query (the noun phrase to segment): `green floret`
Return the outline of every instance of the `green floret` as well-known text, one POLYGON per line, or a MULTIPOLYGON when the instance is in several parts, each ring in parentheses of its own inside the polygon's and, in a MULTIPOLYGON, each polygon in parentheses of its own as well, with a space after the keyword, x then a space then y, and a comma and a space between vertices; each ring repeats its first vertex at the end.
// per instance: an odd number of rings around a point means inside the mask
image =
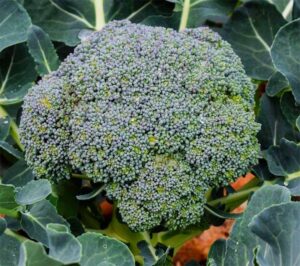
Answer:
POLYGON ((174 230, 187 227, 189 225, 198 223, 203 215, 203 210, 205 195, 207 188, 205 183, 199 180, 195 175, 189 164, 184 161, 184 159, 179 156, 170 157, 162 155, 157 155, 149 162, 145 166, 138 179, 129 186, 121 186, 112 184, 108 191, 109 195, 118 200, 118 206, 124 222, 128 223, 134 231, 138 231, 149 230, 162 224, 169 229, 174 230))
POLYGON ((51 179, 55 181, 69 177, 74 172, 86 175, 94 181, 105 183, 110 197, 116 200, 123 219, 134 230, 150 229, 161 224, 170 229, 184 228, 198 222, 203 213, 203 206, 205 202, 205 193, 209 187, 226 185, 248 171, 257 161, 259 147, 256 136, 260 126, 255 122, 253 113, 254 97, 254 87, 245 73, 240 60, 227 42, 223 41, 218 34, 205 27, 186 31, 180 33, 170 29, 133 24, 127 21, 116 21, 108 24, 99 32, 94 33, 77 47, 74 52, 63 62, 58 70, 50 74, 31 89, 25 100, 21 122, 21 137, 26 150, 26 159, 37 177, 51 179))

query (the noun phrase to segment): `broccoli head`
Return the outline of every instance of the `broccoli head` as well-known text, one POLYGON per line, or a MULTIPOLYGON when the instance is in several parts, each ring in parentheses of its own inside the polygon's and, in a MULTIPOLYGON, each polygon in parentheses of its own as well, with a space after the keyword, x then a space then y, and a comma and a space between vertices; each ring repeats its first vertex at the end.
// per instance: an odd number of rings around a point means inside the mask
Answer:
POLYGON ((128 21, 116 21, 108 24, 100 31, 92 34, 75 48, 74 53, 69 55, 57 70, 46 76, 30 90, 24 101, 21 123, 21 136, 26 152, 26 159, 37 177, 51 179, 55 181, 70 177, 72 173, 84 174, 95 182, 105 183, 108 196, 116 201, 123 219, 134 231, 145 230, 162 224, 169 229, 180 229, 198 223, 203 213, 206 193, 209 187, 223 186, 245 173, 257 162, 259 147, 256 136, 260 126, 255 122, 253 111, 254 100, 254 87, 246 75, 241 62, 228 43, 221 39, 218 34, 205 27, 178 32, 171 29, 133 24, 128 21))

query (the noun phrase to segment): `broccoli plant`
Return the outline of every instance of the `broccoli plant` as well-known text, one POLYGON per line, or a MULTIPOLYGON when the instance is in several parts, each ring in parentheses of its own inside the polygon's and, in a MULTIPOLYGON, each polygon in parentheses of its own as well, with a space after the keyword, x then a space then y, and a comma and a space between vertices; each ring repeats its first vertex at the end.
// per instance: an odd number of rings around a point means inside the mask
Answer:
POLYGON ((256 135, 260 127, 255 121, 253 109, 254 87, 245 73, 240 60, 227 42, 223 41, 218 34, 205 27, 178 32, 171 29, 134 24, 127 21, 116 21, 108 24, 100 31, 92 34, 77 46, 57 70, 44 77, 36 86, 32 87, 24 100, 20 131, 26 159, 37 177, 50 179, 54 182, 64 178, 68 179, 75 175, 90 179, 95 183, 101 183, 109 199, 114 200, 123 220, 133 231, 145 231, 160 226, 172 230, 183 229, 200 223, 209 188, 227 185, 248 171, 257 161, 259 147, 256 135))
POLYGON ((172 258, 184 243, 213 225, 221 225, 226 218, 237 219, 229 238, 217 241, 212 247, 207 261, 208 265, 275 265, 279 260, 282 266, 296 265, 298 258, 298 222, 300 216, 299 193, 300 94, 299 89, 299 4, 295 1, 260 1, 186 0, 178 1, 134 0, 128 1, 82 0, 78 1, 42 0, 0 0, 0 266, 66 265, 159 266, 172 264, 172 258), (253 179, 238 189, 233 182, 247 173, 254 175, 253 179), (230 212, 246 200, 249 204, 244 213, 234 214, 230 212))

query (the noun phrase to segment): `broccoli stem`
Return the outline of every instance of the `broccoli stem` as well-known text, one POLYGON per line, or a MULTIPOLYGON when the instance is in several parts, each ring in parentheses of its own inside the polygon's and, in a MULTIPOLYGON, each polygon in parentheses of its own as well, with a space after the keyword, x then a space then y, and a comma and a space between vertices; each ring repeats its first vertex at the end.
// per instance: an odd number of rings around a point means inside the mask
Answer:
MULTIPOLYGON (((18 127, 14 120, 12 119, 11 118, 10 127, 10 134, 14 140, 16 144, 17 144, 21 151, 24 151, 24 147, 21 143, 19 133, 18 127)), ((9 116, 5 109, 1 106, 0 107, 0 118, 4 118, 9 116)))
POLYGON ((71 173, 71 177, 73 178, 84 179, 89 180, 92 179, 87 176, 83 174, 81 174, 71 173))
POLYGON ((186 28, 189 16, 190 6, 190 0, 184 0, 183 8, 180 22, 179 31, 183 31, 186 28))

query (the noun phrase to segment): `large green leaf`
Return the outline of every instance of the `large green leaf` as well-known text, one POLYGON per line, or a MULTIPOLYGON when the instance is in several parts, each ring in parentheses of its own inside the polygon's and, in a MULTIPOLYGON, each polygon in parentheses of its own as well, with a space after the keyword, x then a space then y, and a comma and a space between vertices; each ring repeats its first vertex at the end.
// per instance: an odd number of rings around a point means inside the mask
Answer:
POLYGON ((24 96, 32 85, 36 78, 37 74, 34 68, 34 62, 28 52, 26 45, 20 44, 6 49, 0 54, 0 104, 3 105, 15 104, 16 103, 21 102, 24 96))
POLYGON ((246 210, 241 218, 237 219, 228 240, 223 242, 218 242, 218 247, 212 250, 210 256, 211 265, 217 261, 224 263, 219 265, 241 266, 242 265, 254 265, 254 259, 255 249, 265 247, 266 243, 252 233, 248 226, 254 216, 270 206, 290 201, 291 196, 289 191, 287 188, 276 185, 272 186, 263 187, 256 192, 251 199, 246 210), (215 257, 217 253, 218 257, 215 257))
POLYGON ((33 174, 30 168, 29 168, 24 160, 19 160, 13 165, 5 171, 2 179, 2 183, 7 184, 11 184, 15 186, 16 187, 21 187, 25 185, 32 180, 33 180, 33 174))
POLYGON ((5 48, 18 43, 24 42, 27 38, 27 30, 31 24, 31 20, 26 11, 17 1, 13 0, 0 0, 0 52, 5 48))
POLYGON ((42 265, 53 266, 62 266, 63 264, 49 257, 45 251, 43 246, 41 243, 37 243, 32 241, 27 240, 21 244, 19 265, 22 266, 38 266, 42 265))
POLYGON ((259 113, 257 119, 261 125, 261 129, 258 135, 259 140, 262 148, 264 150, 273 145, 278 145, 281 139, 285 137, 290 140, 299 140, 299 133, 294 130, 294 129, 285 118, 282 113, 282 111, 280 107, 280 103, 279 99, 275 97, 271 98, 264 94, 261 98, 260 103, 260 108, 259 113))
POLYGON ((275 71, 271 58, 270 51, 271 53, 271 46, 276 33, 286 22, 276 8, 270 3, 263 1, 251 1, 246 3, 235 11, 229 21, 224 26, 224 38, 231 43, 232 46, 235 51, 241 58, 246 70, 247 74, 253 78, 261 80, 267 80, 275 71))
POLYGON ((219 23, 223 23, 227 20, 229 15, 233 10, 236 4, 237 0, 188 0, 184 1, 169 1, 177 3, 172 16, 154 15, 150 16, 141 22, 148 25, 157 26, 171 27, 176 29, 183 30, 186 28, 193 28, 201 26, 206 20, 210 20, 219 23))
POLYGON ((284 75, 277 71, 278 72, 274 72, 269 79, 266 87, 266 91, 267 95, 272 97, 277 95, 284 90, 284 89, 289 87, 289 83, 285 77, 284 75))
POLYGON ((299 52, 300 46, 300 19, 298 19, 289 23, 280 29, 276 35, 274 42, 271 49, 271 54, 274 64, 278 70, 286 76, 291 85, 293 94, 297 102, 300 103, 300 56, 299 52))
POLYGON ((23 187, 18 190, 15 197, 16 198, 16 202, 21 205, 30 205, 40 201, 44 199, 49 195, 51 194, 51 185, 49 181, 45 179, 41 179, 39 180, 33 180, 28 183, 23 187))
POLYGON ((227 242, 226 241, 225 239, 220 239, 216 241, 215 241, 211 247, 209 253, 209 257, 207 265, 210 266, 225 266, 226 247, 227 242))
POLYGON ((100 266, 104 266, 108 265, 113 266, 133 266, 135 265, 133 256, 127 246, 121 242, 115 239, 104 236, 100 234, 94 233, 86 233, 78 237, 78 239, 82 245, 82 256, 80 262, 80 266, 92 266, 96 265, 100 266))
POLYGON ((291 180, 293 179, 300 178, 300 146, 293 142, 285 139, 282 139, 279 146, 270 147, 267 151, 266 156, 266 160, 267 160, 270 172, 278 176, 283 176, 291 180))
POLYGON ((300 231, 300 202, 290 202, 273 206, 268 208, 254 217, 249 225, 251 231, 268 244, 263 248, 258 249, 256 260, 260 266, 267 266, 271 265, 282 266, 292 266, 299 265, 300 259, 299 247, 300 231))
POLYGON ((21 245, 19 241, 13 237, 9 236, 3 233, 0 237, 0 266, 14 266, 18 265, 20 250, 20 245, 21 245))
POLYGON ((294 127, 296 127, 296 121, 300 114, 300 105, 296 103, 292 93, 288 92, 286 92, 281 96, 280 103, 282 111, 283 114, 289 123, 294 127))
MULTIPOLYGON (((271 3, 276 6, 276 7, 281 14, 282 14, 284 18, 289 19, 291 18, 293 8, 294 0, 262 0, 260 1, 265 1, 271 3)), ((251 0, 243 0, 243 2, 248 2, 251 0)))
POLYGON ((60 224, 48 224, 47 227, 49 254, 50 257, 64 264, 68 264, 75 263, 80 261, 82 248, 80 242, 70 233, 69 228, 64 225, 60 224))
POLYGON ((35 204, 30 207, 28 212, 21 213, 21 221, 22 229, 32 238, 42 243, 46 246, 50 245, 49 244, 48 239, 47 228, 47 224, 52 223, 56 223, 66 225, 68 226, 67 222, 59 215, 58 215, 56 210, 52 204, 46 200, 43 200, 35 204))
POLYGON ((294 3, 292 14, 293 19, 299 18, 300 16, 300 2, 299 0, 295 0, 294 3))
POLYGON ((54 47, 47 33, 46 33, 39 27, 34 25, 29 28, 28 37, 27 44, 28 42, 29 51, 37 65, 37 71, 41 76, 49 73, 57 69, 60 63, 54 47))
POLYGON ((155 7, 153 5, 151 0, 132 0, 128 1, 110 0, 83 0, 79 1, 67 0, 24 0, 24 4, 33 21, 33 23, 39 26, 48 33, 51 39, 57 41, 62 41, 68 45, 73 46, 79 43, 78 33, 84 29, 99 30, 109 21, 115 19, 122 19, 127 18, 135 21, 139 21, 146 18, 153 10, 156 15, 155 7))

